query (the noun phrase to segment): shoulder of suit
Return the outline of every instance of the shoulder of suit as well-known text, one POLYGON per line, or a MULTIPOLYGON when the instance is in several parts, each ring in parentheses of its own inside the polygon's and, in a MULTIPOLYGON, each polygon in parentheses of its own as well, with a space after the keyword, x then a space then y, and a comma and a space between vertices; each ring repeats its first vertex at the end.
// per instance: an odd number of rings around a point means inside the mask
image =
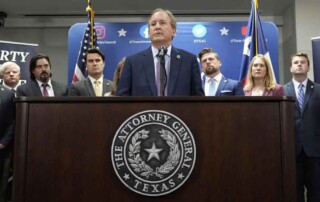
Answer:
POLYGON ((114 83, 110 80, 106 79, 104 79, 104 83, 108 84, 112 84, 114 83))

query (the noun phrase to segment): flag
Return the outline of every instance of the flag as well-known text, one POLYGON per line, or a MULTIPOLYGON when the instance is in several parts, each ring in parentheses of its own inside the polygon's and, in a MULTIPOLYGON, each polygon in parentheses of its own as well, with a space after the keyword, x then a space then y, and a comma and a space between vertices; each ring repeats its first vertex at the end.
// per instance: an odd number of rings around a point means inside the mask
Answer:
POLYGON ((247 27, 246 37, 244 43, 243 54, 240 72, 239 79, 242 83, 245 83, 246 78, 249 68, 250 63, 253 57, 258 54, 261 54, 265 56, 267 60, 269 60, 271 66, 272 74, 275 82, 276 80, 271 60, 269 52, 267 48, 266 41, 263 31, 258 11, 258 0, 252 0, 252 6, 250 15, 247 27))
POLYGON ((87 75, 87 74, 84 57, 88 49, 93 48, 99 48, 97 42, 97 38, 95 29, 94 24, 94 12, 91 6, 91 4, 90 0, 88 0, 88 5, 86 9, 86 10, 88 14, 88 21, 87 25, 81 44, 78 56, 77 62, 75 68, 72 82, 75 82, 84 79, 87 75))

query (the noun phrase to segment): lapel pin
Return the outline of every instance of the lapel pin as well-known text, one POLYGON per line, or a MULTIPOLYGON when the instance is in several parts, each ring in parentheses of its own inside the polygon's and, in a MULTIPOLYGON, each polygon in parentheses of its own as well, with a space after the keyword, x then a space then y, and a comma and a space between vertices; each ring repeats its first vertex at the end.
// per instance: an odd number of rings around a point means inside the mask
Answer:
POLYGON ((313 84, 312 86, 311 84, 311 88, 314 88, 313 84))
POLYGON ((176 59, 180 59, 180 55, 175 56, 178 58, 176 59))

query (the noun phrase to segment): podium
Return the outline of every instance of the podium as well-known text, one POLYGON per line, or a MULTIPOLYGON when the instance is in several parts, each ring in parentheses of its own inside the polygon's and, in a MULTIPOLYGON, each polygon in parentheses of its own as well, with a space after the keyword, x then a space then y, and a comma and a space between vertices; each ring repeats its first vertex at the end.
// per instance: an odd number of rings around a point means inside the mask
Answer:
POLYGON ((79 202, 132 201, 136 202, 163 201, 185 201, 226 202, 230 201, 245 202, 296 202, 295 166, 293 120, 293 99, 289 97, 105 97, 99 98, 79 97, 49 98, 21 97, 16 100, 17 112, 14 159, 13 201, 18 202, 79 202), (168 194, 154 197, 146 196, 136 193, 128 188, 120 181, 113 168, 111 157, 111 148, 114 136, 122 123, 135 114, 147 110, 158 110, 170 113, 181 119, 192 132, 196 147, 196 158, 193 170, 186 182, 176 190, 168 194))

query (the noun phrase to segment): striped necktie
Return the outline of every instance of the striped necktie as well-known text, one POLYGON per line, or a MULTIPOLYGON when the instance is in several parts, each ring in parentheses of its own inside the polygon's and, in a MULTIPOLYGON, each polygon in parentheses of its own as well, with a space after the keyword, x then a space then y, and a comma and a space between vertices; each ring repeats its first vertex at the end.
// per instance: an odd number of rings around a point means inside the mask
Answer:
POLYGON ((304 89, 303 91, 304 86, 303 84, 299 84, 298 89, 298 98, 297 98, 300 110, 302 111, 304 99, 304 89))

